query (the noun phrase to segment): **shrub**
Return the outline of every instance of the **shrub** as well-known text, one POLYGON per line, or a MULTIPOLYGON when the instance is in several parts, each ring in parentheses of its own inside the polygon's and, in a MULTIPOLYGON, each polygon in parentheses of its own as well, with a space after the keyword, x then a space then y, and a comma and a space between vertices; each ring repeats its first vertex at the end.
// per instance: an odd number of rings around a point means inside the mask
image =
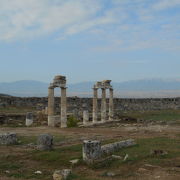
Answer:
POLYGON ((67 127, 77 127, 78 125, 78 120, 73 116, 69 116, 67 119, 67 127))

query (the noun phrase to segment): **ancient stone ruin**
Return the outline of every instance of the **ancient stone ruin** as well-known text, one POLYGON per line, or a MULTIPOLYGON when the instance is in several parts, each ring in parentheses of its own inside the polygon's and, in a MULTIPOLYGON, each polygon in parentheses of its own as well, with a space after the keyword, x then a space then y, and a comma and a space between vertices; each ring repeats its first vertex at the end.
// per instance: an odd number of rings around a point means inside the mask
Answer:
POLYGON ((67 111, 66 94, 66 88, 67 90, 66 83, 66 77, 64 76, 59 75, 55 77, 52 84, 51 82, 50 85, 48 89, 48 126, 52 126, 52 127, 56 126, 57 123, 61 123, 61 128, 63 128, 67 127, 67 111), (57 88, 58 86, 61 90, 61 111, 60 109, 61 115, 59 116, 58 117, 55 113, 55 108, 54 93, 54 89, 57 88))
POLYGON ((13 145, 18 143, 17 138, 17 137, 16 133, 3 133, 5 134, 0 134, 0 145, 13 145))
POLYGON ((26 126, 31 126, 33 123, 33 113, 32 112, 28 112, 27 114, 26 112, 26 123, 25 121, 26 126))
POLYGON ((134 146, 136 144, 134 140, 132 139, 127 139, 129 140, 120 141, 108 144, 101 146, 101 142, 97 140, 84 140, 83 144, 83 148, 82 152, 83 160, 84 161, 88 164, 94 163, 95 161, 99 160, 105 156, 109 155, 117 151, 118 151, 123 148, 134 146))
POLYGON ((52 150, 53 146, 53 136, 52 136, 48 134, 42 134, 38 137, 37 142, 37 149, 40 150, 52 150))
POLYGON ((93 123, 97 123, 98 119, 98 105, 97 107, 98 103, 97 104, 98 96, 98 89, 101 89, 102 91, 101 108, 101 122, 106 122, 107 120, 107 116, 106 111, 107 113, 106 94, 106 89, 109 89, 109 120, 113 120, 113 89, 110 83, 111 83, 111 80, 103 80, 105 81, 98 82, 94 85, 93 92, 94 90, 93 97, 93 123))
MULTIPOLYGON (((59 123, 61 124, 61 128, 67 127, 67 111, 66 92, 66 88, 67 90, 66 83, 66 76, 56 75, 52 83, 51 82, 49 88, 48 93, 48 126, 54 127, 59 123), (55 114, 55 106, 54 89, 57 87, 61 88, 61 111, 60 109, 61 114, 60 116, 55 114)), ((111 80, 103 80, 105 81, 98 82, 94 85, 94 89, 93 87, 94 93, 93 100, 92 121, 93 124, 98 122, 98 89, 102 89, 101 109, 101 121, 99 121, 103 123, 105 122, 109 119, 109 120, 113 120, 114 109, 113 106, 113 89, 111 84, 111 80), (108 119, 107 118, 107 110, 106 93, 106 89, 109 89, 109 110, 108 119)), ((83 115, 83 124, 85 125, 89 124, 89 115, 90 117, 88 110, 84 110, 83 115)))

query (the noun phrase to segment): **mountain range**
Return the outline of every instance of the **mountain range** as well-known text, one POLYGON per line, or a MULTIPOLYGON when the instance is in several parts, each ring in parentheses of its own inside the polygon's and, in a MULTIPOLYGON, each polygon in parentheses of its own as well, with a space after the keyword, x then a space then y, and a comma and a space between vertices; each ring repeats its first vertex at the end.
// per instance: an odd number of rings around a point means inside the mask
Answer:
MULTIPOLYGON (((112 82, 113 87, 115 91, 115 96, 120 97, 129 98, 133 97, 137 97, 141 98, 146 97, 175 97, 180 96, 180 80, 178 79, 141 79, 143 80, 138 80, 122 82, 112 82)), ((48 89, 49 83, 39 82, 41 81, 27 80, 23 80, 21 81, 0 83, 0 94, 6 94, 14 96, 26 97, 31 96, 47 96, 48 89)), ((68 89, 68 95, 71 96, 89 97, 92 96, 92 88, 95 82, 79 82, 81 83, 69 84, 67 85, 68 89)), ((56 89, 55 91, 57 95, 60 94, 60 90, 56 89)))

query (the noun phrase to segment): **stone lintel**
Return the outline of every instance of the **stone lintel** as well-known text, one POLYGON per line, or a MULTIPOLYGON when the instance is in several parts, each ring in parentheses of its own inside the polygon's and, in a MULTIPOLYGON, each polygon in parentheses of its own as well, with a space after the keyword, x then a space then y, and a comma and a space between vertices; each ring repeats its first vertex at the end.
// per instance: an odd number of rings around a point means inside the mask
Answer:
POLYGON ((101 81, 96 82, 95 86, 94 84, 94 88, 101 89, 103 88, 108 89, 112 88, 111 83, 110 85, 111 81, 112 80, 105 80, 101 81))

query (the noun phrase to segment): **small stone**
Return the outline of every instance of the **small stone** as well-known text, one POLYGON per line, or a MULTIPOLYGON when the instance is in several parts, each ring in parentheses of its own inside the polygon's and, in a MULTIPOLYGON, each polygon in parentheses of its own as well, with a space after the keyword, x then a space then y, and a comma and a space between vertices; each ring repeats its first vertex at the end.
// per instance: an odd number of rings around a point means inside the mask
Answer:
POLYGON ((53 180, 66 180, 72 172, 70 169, 64 169, 62 170, 56 170, 53 175, 53 180))
POLYGON ((121 160, 123 158, 120 156, 116 155, 112 155, 112 158, 115 159, 121 160))
POLYGON ((53 175, 53 180, 63 180, 63 177, 60 170, 56 170, 53 175))
POLYGON ((53 142, 53 137, 51 135, 47 134, 43 134, 39 136, 37 142, 37 149, 42 150, 52 150, 53 142))
POLYGON ((139 167, 138 172, 143 172, 141 173, 146 172, 148 171, 148 170, 144 168, 140 168, 139 167))
POLYGON ((38 174, 39 174, 39 175, 43 173, 40 171, 36 171, 33 173, 38 174))
POLYGON ((130 157, 128 156, 130 155, 126 154, 123 160, 124 161, 125 161, 130 157))
POLYGON ((11 172, 8 170, 6 170, 5 173, 8 174, 11 172))
POLYGON ((114 177, 115 175, 115 173, 111 172, 107 172, 106 176, 107 175, 109 177, 114 177))
POLYGON ((76 159, 68 161, 73 165, 76 165, 79 161, 79 159, 76 159))

